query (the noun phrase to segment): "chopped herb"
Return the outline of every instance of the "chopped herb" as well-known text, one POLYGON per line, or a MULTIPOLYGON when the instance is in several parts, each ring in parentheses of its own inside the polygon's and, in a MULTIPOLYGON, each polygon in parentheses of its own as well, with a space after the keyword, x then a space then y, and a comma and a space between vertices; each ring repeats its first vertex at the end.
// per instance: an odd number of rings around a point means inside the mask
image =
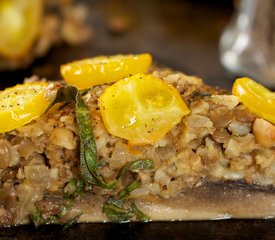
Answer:
MULTIPOLYGON (((33 212, 31 216, 31 219, 35 226, 36 227, 43 224, 48 224, 57 223, 55 222, 63 217, 64 217, 67 212, 68 208, 64 206, 63 205, 59 213, 53 214, 45 218, 39 210, 37 206, 35 206, 33 212)), ((79 213, 78 215, 64 223, 62 229, 65 230, 72 226, 73 224, 77 222, 82 213, 79 213)))
POLYGON ((37 227, 43 223, 43 218, 41 213, 37 207, 38 206, 35 206, 33 211, 31 215, 31 219, 35 226, 36 227, 37 227))
POLYGON ((78 92, 77 88, 76 88, 72 86, 65 86, 63 87, 58 89, 57 92, 56 96, 52 103, 51 103, 46 111, 47 111, 53 106, 57 103, 66 102, 70 102, 75 101, 76 96, 78 92))
POLYGON ((145 159, 146 160, 138 160, 131 162, 127 163, 124 167, 121 168, 118 173, 116 178, 117 180, 128 170, 132 171, 145 170, 149 170, 154 168, 154 162, 153 160, 149 160, 145 159))
POLYGON ((62 230, 64 231, 71 227, 73 225, 78 222, 78 220, 83 213, 81 213, 79 214, 73 218, 67 221, 63 226, 62 230))
POLYGON ((122 223, 129 222, 130 220, 133 216, 133 214, 131 210, 127 210, 123 205, 124 204, 124 200, 120 199, 110 198, 104 203, 103 207, 103 211, 110 220, 117 223, 122 223))
POLYGON ((55 214, 51 215, 45 219, 44 220, 43 224, 53 224, 54 223, 61 218, 61 214, 59 213, 60 214, 55 214))
POLYGON ((129 222, 135 215, 138 220, 139 220, 143 222, 147 222, 150 221, 150 218, 140 210, 139 210, 134 201, 135 200, 122 199, 118 199, 111 197, 104 203, 103 207, 103 211, 109 219, 113 222, 120 223, 124 223, 129 222))
POLYGON ((129 222, 135 215, 138 220, 139 220, 143 222, 147 222, 151 220, 146 216, 143 212, 139 210, 134 201, 135 200, 131 200, 127 199, 131 191, 132 191, 139 187, 141 183, 140 180, 135 180, 120 191, 119 196, 119 198, 117 199, 113 197, 109 198, 104 204, 103 207, 103 211, 110 220, 114 222, 121 223, 129 222))
POLYGON ((44 217, 37 206, 35 206, 31 215, 31 219, 36 227, 43 224, 49 224, 56 223, 56 221, 62 218, 66 213, 68 209, 67 207, 63 206, 61 207, 60 212, 44 217))
POLYGON ((54 223, 58 220, 62 218, 66 213, 68 209, 67 207, 63 206, 62 206, 59 213, 53 214, 44 219, 44 224, 50 224, 54 223))
POLYGON ((140 211, 136 205, 136 203, 132 200, 130 200, 130 205, 133 212, 139 220, 143 222, 147 222, 150 221, 150 218, 145 214, 141 211, 140 211))
POLYGON ((64 198, 71 199, 73 199, 78 196, 83 192, 84 192, 84 186, 85 188, 83 181, 78 181, 75 179, 71 179, 67 184, 64 189, 64 198))
POLYGON ((209 97, 213 95, 207 92, 194 92, 192 95, 192 97, 202 97, 200 98, 209 97))
MULTIPOLYGON (((136 172, 140 170, 149 170, 154 168, 154 161, 145 159, 146 160, 137 160, 129 163, 120 169, 114 181, 110 183, 106 183, 104 179, 99 173, 98 168, 106 162, 97 162, 97 151, 92 126, 92 121, 89 109, 86 105, 82 97, 82 94, 74 86, 66 86, 58 89, 56 97, 47 110, 55 104, 61 102, 67 102, 76 101, 76 117, 78 126, 80 142, 80 168, 82 177, 85 182, 86 183, 99 186, 106 189, 113 189, 117 184, 122 175, 127 171, 136 172)), ((103 211, 111 221, 120 223, 129 222, 134 216, 141 221, 147 222, 149 219, 143 212, 138 209, 134 201, 127 198, 131 192, 140 186, 141 182, 137 179, 120 191, 118 199, 111 197, 103 204, 103 211)), ((32 219, 36 227, 44 223, 53 223, 61 218, 65 215, 66 211, 65 207, 60 213, 51 215, 45 219, 44 218, 36 206, 32 215, 32 219)), ((64 197, 69 199, 73 198, 84 191, 84 184, 81 180, 79 183, 76 179, 72 179, 64 189, 65 194, 64 197)), ((81 214, 66 222, 63 229, 66 229, 76 222, 81 214)))
POLYGON ((75 191, 76 193, 77 185, 77 180, 75 179, 71 179, 67 184, 64 189, 65 195, 69 197, 73 195, 74 195, 75 191))
POLYGON ((99 186, 103 188, 109 189, 113 189, 116 185, 121 176, 125 171, 129 170, 134 171, 146 169, 152 169, 154 164, 153 160, 138 160, 131 163, 127 164, 119 171, 115 180, 110 183, 106 183, 102 176, 99 174, 98 169, 102 164, 107 164, 104 162, 97 162, 97 154, 96 143, 94 138, 92 126, 92 122, 89 109, 86 105, 82 97, 84 91, 80 92, 75 87, 71 86, 65 86, 59 89, 58 89, 55 100, 52 102, 49 108, 55 104, 61 102, 67 102, 76 101, 76 115, 79 132, 80 142, 80 168, 82 177, 85 182, 90 184, 99 186))
POLYGON ((116 181, 108 184, 104 181, 103 177, 99 174, 98 169, 99 166, 97 162, 97 154, 96 145, 93 133, 92 124, 89 108, 85 104, 82 96, 78 93, 76 96, 76 116, 78 125, 80 141, 80 166, 82 175, 85 181, 89 182, 91 184, 97 185, 103 188, 112 189, 116 185, 116 181))
POLYGON ((132 162, 130 165, 130 170, 149 170, 154 168, 154 161, 152 160, 139 160, 132 162))
POLYGON ((123 189, 121 190, 119 194, 119 198, 123 198, 127 197, 130 193, 131 192, 140 186, 141 182, 138 180, 136 180, 134 181, 128 185, 123 189))

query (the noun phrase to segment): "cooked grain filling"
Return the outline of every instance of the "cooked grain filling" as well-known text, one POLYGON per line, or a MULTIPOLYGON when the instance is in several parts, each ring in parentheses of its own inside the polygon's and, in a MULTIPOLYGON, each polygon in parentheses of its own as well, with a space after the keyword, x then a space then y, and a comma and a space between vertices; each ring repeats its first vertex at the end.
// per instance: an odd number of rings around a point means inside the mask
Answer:
MULTIPOLYGON (((137 146, 128 146, 126 140, 110 135, 106 130, 103 124, 98 106, 98 99, 107 85, 96 86, 86 94, 84 99, 91 112, 96 142, 100 173, 106 180, 111 182, 116 176, 119 169, 129 162, 141 159, 149 159, 154 161, 154 170, 141 170, 136 173, 141 181, 141 185, 129 194, 134 198, 146 195, 155 195, 167 198, 177 195, 185 189, 199 186, 205 181, 240 180, 250 184, 257 184, 266 186, 275 184, 275 148, 265 142, 261 142, 265 133, 254 124, 257 120, 256 116, 247 110, 245 106, 239 103, 236 97, 227 95, 224 91, 208 87, 198 78, 190 77, 180 73, 165 70, 152 72, 154 75, 175 86, 180 93, 191 112, 162 139, 153 145, 137 146)), ((79 139, 74 107, 74 103, 57 105, 39 119, 19 129, 0 135, 0 176, 1 180, 0 197, 0 223, 4 225, 26 222, 36 203, 50 196, 62 196, 69 191, 68 182, 72 179, 80 180, 79 157, 79 139)), ((133 177, 130 173, 122 177, 122 182, 113 190, 105 190, 95 186, 92 191, 99 195, 107 195, 114 196, 121 190, 123 186, 132 181, 133 177)))

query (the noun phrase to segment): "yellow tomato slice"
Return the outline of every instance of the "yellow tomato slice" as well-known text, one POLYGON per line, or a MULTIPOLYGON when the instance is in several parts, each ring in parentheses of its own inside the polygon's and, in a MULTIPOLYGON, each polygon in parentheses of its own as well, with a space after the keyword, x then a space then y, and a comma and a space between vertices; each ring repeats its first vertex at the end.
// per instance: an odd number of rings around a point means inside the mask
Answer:
POLYGON ((183 116, 188 114, 189 110, 176 89, 172 86, 167 84, 159 78, 156 78, 151 75, 137 74, 133 76, 119 81, 106 89, 99 99, 99 104, 103 120, 107 130, 113 135, 129 140, 129 144, 143 145, 144 144, 152 144, 163 137, 171 129, 180 122, 183 116))
POLYGON ((43 6, 41 0, 0 0, 0 30, 1 34, 0 41, 0 54, 5 57, 13 59, 15 58, 19 58, 24 55, 29 51, 35 40, 38 34, 41 21, 42 11, 43 6))
POLYGON ((95 85, 98 85, 106 83, 115 82, 123 78, 139 73, 146 73, 152 61, 152 58, 150 54, 140 54, 136 55, 114 55, 109 57, 105 56, 100 56, 93 58, 76 61, 66 64, 61 66, 61 73, 65 81, 69 84, 75 86, 80 89, 86 89, 91 87, 95 85))
POLYGON ((235 81, 235 82, 233 86, 232 93, 239 98, 240 102, 242 102, 250 111, 263 118, 275 124, 275 93, 268 90, 268 89, 249 78, 240 78, 235 81))
POLYGON ((11 88, 8 88, 0 92, 0 133, 7 132, 20 127, 42 115, 50 104, 50 100, 46 96, 46 89, 49 84, 42 82, 37 83, 31 83, 19 84, 11 88))

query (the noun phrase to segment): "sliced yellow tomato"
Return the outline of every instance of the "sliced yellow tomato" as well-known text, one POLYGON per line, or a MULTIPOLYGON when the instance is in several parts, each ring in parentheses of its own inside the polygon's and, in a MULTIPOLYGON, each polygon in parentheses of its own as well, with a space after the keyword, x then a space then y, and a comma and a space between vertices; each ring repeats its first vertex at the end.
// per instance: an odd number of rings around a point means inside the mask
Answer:
POLYGON ((20 127, 42 115, 50 104, 50 100, 46 97, 46 89, 49 84, 42 82, 37 83, 31 83, 19 84, 11 88, 8 88, 0 92, 0 133, 7 132, 20 127))
POLYGON ((152 58, 150 54, 139 54, 137 55, 122 55, 104 56, 100 56, 88 59, 81 60, 72 62, 61 66, 61 73, 65 81, 69 84, 75 86, 80 89, 86 89, 91 87, 95 85, 98 85, 106 83, 115 82, 123 78, 139 73, 146 73, 152 61, 152 58))
POLYGON ((129 140, 129 144, 143 145, 144 144, 152 144, 163 137, 171 129, 180 122, 183 116, 188 114, 189 110, 178 92, 173 86, 169 85, 160 79, 151 75, 137 74, 133 76, 119 81, 106 89, 99 99, 99 104, 105 126, 108 132, 115 136, 117 136, 129 140))
POLYGON ((275 93, 270 91, 268 89, 249 78, 240 78, 235 81, 235 82, 233 86, 232 93, 239 98, 240 102, 242 102, 250 111, 263 118, 275 124, 275 93))
POLYGON ((37 37, 41 23, 42 10, 43 8, 41 0, 0 0, 0 30, 1 34, 0 41, 0 54, 5 57, 13 59, 15 58, 19 58, 24 55, 27 54, 37 37))

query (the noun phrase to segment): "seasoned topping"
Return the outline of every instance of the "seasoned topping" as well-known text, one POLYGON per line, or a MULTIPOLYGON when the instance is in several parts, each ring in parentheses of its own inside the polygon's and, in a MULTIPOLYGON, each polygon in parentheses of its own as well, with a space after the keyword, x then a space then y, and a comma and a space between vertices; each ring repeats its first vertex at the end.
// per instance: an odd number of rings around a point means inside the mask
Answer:
MULTIPOLYGON (((154 219, 154 215, 148 215, 142 201, 163 199, 176 198, 189 189, 194 190, 205 182, 216 182, 227 180, 256 185, 263 188, 275 185, 275 125, 251 112, 245 104, 239 104, 242 96, 225 95, 221 92, 204 85, 200 80, 166 70, 147 75, 140 73, 125 78, 114 83, 95 86, 91 89, 82 91, 73 86, 63 86, 58 84, 38 82, 28 83, 10 88, 0 93, 0 130, 5 133, 0 133, 0 176, 2 184, 0 191, 0 224, 17 224, 26 223, 31 218, 35 225, 67 222, 67 226, 74 221, 109 220, 116 222, 143 221, 154 219), (37 117, 36 121, 28 122, 37 117), (185 102, 189 104, 190 112, 185 102), (51 111, 45 111, 52 106, 51 111), (16 128, 16 131, 6 132, 16 128)), ((110 57, 99 61, 104 72, 105 66, 110 65, 110 57)), ((115 71, 108 68, 110 79, 116 75, 115 71)), ((262 111, 266 111, 265 105, 259 107, 262 111)), ((125 60, 126 56, 122 56, 118 62, 125 60)), ((261 91, 251 92, 257 96, 261 91)), ((269 95, 264 100, 269 104, 269 95)), ((95 81, 104 79, 93 77, 95 81)))
POLYGON ((28 52, 35 40, 38 34, 40 24, 40 20, 42 15, 42 0, 2 0, 0 3, 0 30, 1 34, 0 43, 0 54, 8 58, 18 58, 24 55, 28 52))
POLYGON ((100 98, 99 100, 100 108, 105 125, 110 134, 127 139, 132 144, 152 144, 161 138, 178 123, 180 122, 183 116, 188 114, 189 110, 175 88, 167 84, 161 80, 150 75, 138 74, 122 80, 107 88, 100 98))
POLYGON ((240 101, 251 111, 260 117, 261 117, 269 121, 274 124, 275 124, 275 94, 256 82, 248 78, 240 78, 235 81, 235 82, 233 86, 232 93, 239 98, 240 101))
POLYGON ((234 107, 238 105, 239 102, 238 101, 237 97, 232 95, 212 95, 210 99, 216 104, 219 105, 223 105, 229 108, 229 109, 233 109, 234 107))
POLYGON ((76 61, 66 64, 61 66, 61 73, 67 83, 75 86, 80 89, 86 89, 91 87, 95 85, 98 85, 106 83, 115 82, 123 78, 139 73, 146 73, 152 61, 151 55, 147 54, 140 54, 138 55, 116 55, 108 57, 106 56, 100 56, 93 58, 76 61))
POLYGON ((12 88, 8 88, 0 93, 0 116, 1 122, 0 129, 0 133, 7 132, 22 126, 43 114, 49 105, 50 101, 46 95, 46 91, 48 84, 43 82, 31 83, 19 84, 12 88))

